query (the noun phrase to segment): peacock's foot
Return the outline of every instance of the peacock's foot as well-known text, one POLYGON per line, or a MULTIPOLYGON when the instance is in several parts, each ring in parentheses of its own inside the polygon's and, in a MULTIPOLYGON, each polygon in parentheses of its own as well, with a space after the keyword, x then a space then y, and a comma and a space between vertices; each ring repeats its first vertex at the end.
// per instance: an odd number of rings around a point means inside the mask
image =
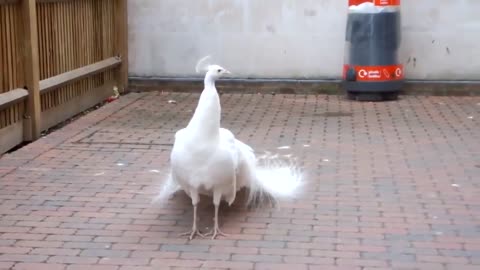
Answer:
POLYGON ((209 232, 203 236, 208 236, 212 235, 212 240, 216 238, 216 237, 220 235, 221 236, 228 237, 229 235, 222 232, 219 228, 216 228, 214 229, 210 232, 209 232))
POLYGON ((197 229, 194 230, 191 230, 187 232, 179 234, 179 236, 185 236, 189 235, 189 240, 192 240, 195 236, 199 236, 203 238, 207 235, 200 233, 201 232, 197 229))

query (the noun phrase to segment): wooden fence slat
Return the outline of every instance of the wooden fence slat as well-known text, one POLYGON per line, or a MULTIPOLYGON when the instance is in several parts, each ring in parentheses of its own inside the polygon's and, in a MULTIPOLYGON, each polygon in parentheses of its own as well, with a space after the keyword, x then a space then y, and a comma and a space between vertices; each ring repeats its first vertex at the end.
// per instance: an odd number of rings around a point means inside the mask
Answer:
POLYGON ((27 97, 28 95, 28 91, 24 89, 16 89, 5 93, 0 94, 0 110, 2 110, 6 108, 9 108, 11 104, 17 103, 21 101, 27 97))
POLYGON ((28 132, 24 132, 24 137, 27 141, 36 139, 40 137, 41 113, 39 83, 39 66, 38 43, 37 23, 36 12, 36 5, 35 0, 22 0, 22 10, 24 29, 24 40, 23 44, 24 52, 24 65, 26 85, 29 92, 27 115, 30 118, 26 122, 28 132))
POLYGON ((22 137, 24 133, 24 129, 23 124, 22 122, 18 122, 14 124, 6 127, 7 128, 0 129, 0 153, 3 153, 7 151, 17 145, 21 143, 22 143, 23 139, 22 137))
MULTIPOLYGON (((13 86, 13 78, 12 74, 14 69, 12 61, 13 61, 12 46, 11 44, 12 40, 11 36, 12 32, 13 31, 7 31, 6 34, 6 45, 5 49, 7 54, 7 64, 8 70, 7 68, 8 74, 7 79, 8 83, 7 88, 12 90, 13 86)), ((11 29, 13 28, 10 22, 10 15, 12 12, 12 7, 13 6, 9 5, 6 8, 7 12, 5 15, 6 29, 11 29)))
MULTIPOLYGON (((6 82, 6 79, 4 79, 5 74, 9 68, 5 66, 4 58, 4 49, 3 49, 1 50, 0 51, 0 68, 1 68, 3 72, 0 72, 0 93, 1 93, 8 90, 9 89, 5 86, 6 82)), ((3 37, 6 32, 5 28, 3 23, 1 23, 0 26, 0 48, 4 48, 4 39, 3 37)), ((0 8, 0 22, 2 22, 4 17, 3 12, 4 12, 4 8, 0 8)))
POLYGON ((15 27, 16 26, 15 21, 16 17, 15 10, 15 6, 8 6, 12 9, 10 9, 9 18, 11 28, 15 30, 14 31, 10 31, 11 53, 11 61, 12 66, 11 70, 12 70, 11 78, 12 78, 10 90, 11 89, 16 87, 17 79, 17 67, 16 63, 17 55, 17 48, 16 43, 17 41, 15 27))
POLYGON ((127 4, 127 0, 116 0, 114 4, 116 8, 115 11, 115 25, 116 31, 115 29, 116 38, 114 43, 115 49, 115 54, 122 58, 122 62, 116 73, 116 79, 118 83, 118 88, 120 92, 124 92, 128 86, 128 19, 127 4))
POLYGON ((75 97, 65 103, 59 105, 48 110, 44 112, 42 120, 43 129, 46 129, 59 123, 97 104, 111 95, 114 82, 108 82, 97 88, 92 89, 83 95, 75 97))
POLYGON ((0 0, 0 5, 8 5, 15 4, 19 1, 21 0, 0 0))
POLYGON ((114 68, 120 65, 122 61, 117 57, 112 57, 105 60, 86 66, 67 72, 61 74, 41 81, 40 83, 40 87, 42 94, 54 89, 58 88, 69 83, 100 73, 106 70, 114 68))

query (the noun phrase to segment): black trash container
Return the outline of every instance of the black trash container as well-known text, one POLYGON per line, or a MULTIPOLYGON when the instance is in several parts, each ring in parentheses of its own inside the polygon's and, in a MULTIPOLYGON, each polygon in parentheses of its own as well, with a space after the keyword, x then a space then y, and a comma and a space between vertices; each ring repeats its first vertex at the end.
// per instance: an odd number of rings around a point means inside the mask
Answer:
POLYGON ((401 41, 401 37, 400 0, 349 0, 349 6, 347 23, 345 61, 343 73, 343 83, 345 91, 350 99, 368 101, 391 100, 396 100, 403 85, 404 79, 403 67, 398 60, 398 53, 401 41))

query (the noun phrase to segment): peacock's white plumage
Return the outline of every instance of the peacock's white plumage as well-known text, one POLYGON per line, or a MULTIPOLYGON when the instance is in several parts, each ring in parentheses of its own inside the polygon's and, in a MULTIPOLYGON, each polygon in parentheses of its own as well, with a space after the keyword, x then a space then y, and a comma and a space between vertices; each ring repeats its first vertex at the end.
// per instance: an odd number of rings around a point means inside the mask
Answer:
POLYGON ((193 116, 186 127, 176 132, 174 144, 170 158, 171 166, 170 174, 157 197, 157 201, 167 198, 178 190, 182 190, 191 198, 193 207, 193 223, 192 230, 183 235, 189 235, 190 239, 197 235, 203 236, 197 228, 197 207, 201 195, 212 196, 215 209, 214 227, 211 233, 213 239, 218 235, 226 235, 219 229, 218 220, 218 213, 220 202, 225 201, 230 205, 234 202, 238 191, 243 188, 248 188, 248 197, 247 204, 251 205, 266 198, 275 200, 283 198, 291 198, 296 194, 302 182, 301 174, 295 166, 285 165, 269 158, 264 166, 260 166, 252 148, 239 140, 228 130, 220 127, 221 117, 221 110, 220 99, 215 86, 215 80, 231 72, 217 65, 208 65, 204 81, 204 88, 193 116))

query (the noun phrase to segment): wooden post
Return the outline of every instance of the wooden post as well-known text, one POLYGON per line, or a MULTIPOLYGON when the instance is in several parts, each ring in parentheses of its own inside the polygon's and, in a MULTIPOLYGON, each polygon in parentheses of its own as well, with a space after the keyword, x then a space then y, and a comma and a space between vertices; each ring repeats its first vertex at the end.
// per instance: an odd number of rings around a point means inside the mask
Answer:
POLYGON ((117 69, 116 74, 116 79, 119 92, 122 93, 126 91, 128 86, 128 15, 127 0, 116 0, 115 19, 115 36, 116 34, 115 43, 115 51, 116 55, 121 57, 122 63, 117 69))
POLYGON ((40 93, 39 88, 39 63, 38 40, 37 26, 36 9, 36 0, 21 0, 23 20, 24 30, 23 36, 24 62, 24 67, 26 87, 29 93, 27 101, 26 116, 24 138, 27 141, 37 140, 40 136, 41 130, 40 116, 41 117, 40 93))

